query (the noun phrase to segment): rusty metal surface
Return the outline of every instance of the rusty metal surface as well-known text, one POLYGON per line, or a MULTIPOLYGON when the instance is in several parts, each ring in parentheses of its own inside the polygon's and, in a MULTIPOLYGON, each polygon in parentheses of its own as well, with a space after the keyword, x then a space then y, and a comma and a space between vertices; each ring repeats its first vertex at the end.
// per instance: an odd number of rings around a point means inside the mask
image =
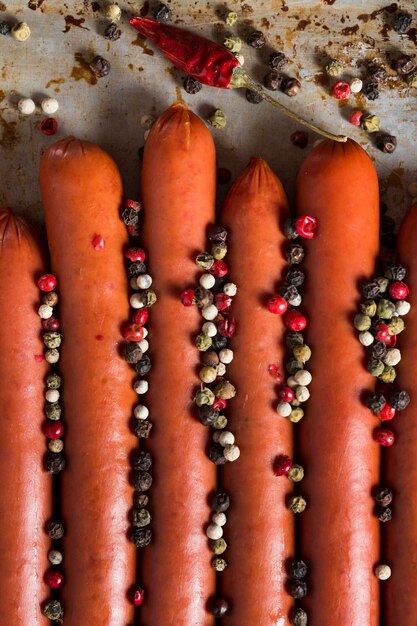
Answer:
MULTIPOLYGON (((0 204, 12 205, 21 213, 42 220, 38 183, 39 158, 42 152, 53 140, 71 134, 97 142, 115 158, 122 172, 127 195, 139 195, 139 167, 138 148, 144 144, 144 130, 139 123, 144 114, 156 116, 176 98, 176 87, 182 84, 182 76, 160 55, 138 38, 128 23, 129 17, 140 14, 151 16, 155 3, 119 0, 123 11, 122 38, 109 44, 103 37, 105 22, 102 9, 108 2, 44 0, 1 0, 0 20, 26 21, 32 29, 31 39, 19 44, 10 36, 0 36, 0 204), (59 131, 54 138, 43 136, 38 128, 42 115, 38 106, 36 114, 25 118, 17 112, 16 103, 21 96, 32 97, 37 103, 48 94, 59 99, 59 131), (108 77, 95 80, 87 66, 94 54, 101 54, 110 60, 112 68, 108 77)), ((169 4, 173 12, 174 22, 222 42, 227 33, 243 35, 256 27, 265 33, 268 43, 262 50, 255 50, 244 44, 245 68, 260 81, 267 70, 267 60, 271 50, 282 50, 291 60, 287 74, 299 77, 303 86, 301 95, 291 99, 279 92, 276 97, 301 114, 334 132, 348 134, 367 148, 377 167, 381 183, 382 196, 389 206, 389 213, 399 218, 411 202, 406 190, 409 183, 416 179, 417 89, 411 89, 389 67, 390 57, 397 51, 416 54, 417 31, 413 28, 405 35, 398 35, 390 26, 395 5, 374 1, 322 0, 318 2, 287 0, 252 0, 227 2, 228 9, 237 11, 239 19, 236 25, 228 28, 221 16, 224 5, 208 2, 172 0, 169 4), (390 77, 381 90, 380 98, 371 104, 361 96, 352 97, 344 107, 329 95, 329 87, 323 69, 328 56, 340 58, 346 65, 346 76, 364 76, 364 62, 377 57, 388 66, 390 77), (357 105, 380 116, 384 129, 398 137, 398 149, 393 155, 383 154, 375 148, 367 135, 347 122, 345 118, 351 107, 357 105)), ((229 167, 234 175, 240 172, 253 154, 265 158, 282 179, 291 197, 298 167, 318 137, 310 133, 309 145, 305 150, 292 146, 290 134, 301 127, 265 103, 254 105, 247 102, 243 90, 229 91, 205 87, 195 96, 181 92, 188 105, 204 118, 217 106, 226 113, 228 124, 224 130, 212 130, 217 148, 219 166, 229 167)), ((417 25, 417 11, 412 0, 407 0, 400 8, 413 14, 417 25)))

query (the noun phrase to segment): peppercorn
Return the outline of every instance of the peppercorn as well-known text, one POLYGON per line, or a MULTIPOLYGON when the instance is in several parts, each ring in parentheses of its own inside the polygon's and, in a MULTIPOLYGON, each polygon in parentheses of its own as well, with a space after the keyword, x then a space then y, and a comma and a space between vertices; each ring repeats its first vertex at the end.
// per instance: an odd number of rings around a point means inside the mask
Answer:
POLYGON ((55 291, 51 291, 49 292, 44 294, 42 299, 43 303, 51 307, 54 307, 58 302, 58 296, 56 292, 55 291))
POLYGON ((306 501, 303 497, 299 496, 293 496, 288 502, 288 508, 294 513, 300 513, 304 511, 307 505, 306 501))
POLYGON ((212 340, 212 348, 215 350, 219 351, 227 346, 227 337, 217 334, 212 340))
POLYGON ((285 278, 286 282, 297 287, 303 284, 304 280, 305 280, 305 276, 304 272, 295 268, 292 268, 286 273, 285 278))
POLYGON ((294 579, 300 579, 304 578, 307 574, 308 569, 306 563, 301 560, 297 560, 290 563, 288 570, 289 576, 294 579))
POLYGON ((223 558, 219 557, 215 557, 212 561, 212 566, 216 571, 221 572, 225 570, 227 566, 227 562, 223 558))
POLYGON ((293 350, 293 355, 297 361, 298 361, 304 364, 305 363, 311 358, 311 349, 305 344, 301 346, 296 346, 293 350))
POLYGON ((384 363, 379 359, 370 359, 368 362, 367 367, 368 371, 374 376, 378 377, 382 375, 384 371, 384 363))
POLYGON ((378 60, 375 59, 369 63, 367 68, 369 72, 375 81, 380 82, 384 82, 387 78, 387 73, 385 69, 378 61, 378 60))
POLYGON ((382 360, 385 355, 387 351, 387 347, 385 343, 381 341, 375 341, 369 348, 368 352, 371 358, 377 359, 381 359, 382 360))
POLYGON ((237 36, 230 36, 226 38, 225 39, 223 43, 224 47, 231 51, 231 52, 235 54, 239 52, 240 52, 242 45, 242 40, 237 36))
POLYGON ((202 84, 199 80, 195 78, 190 76, 186 76, 183 81, 183 85, 184 89, 188 94, 193 94, 191 95, 198 93, 202 88, 202 84))
POLYGON ((364 89, 363 91, 367 99, 372 101, 376 100, 379 96, 379 90, 378 83, 373 81, 369 81, 365 83, 364 89))
POLYGON ((0 35, 7 35, 10 33, 11 29, 10 23, 3 21, 1 22, 0 23, 0 35))
POLYGON ((26 41, 30 37, 31 33, 30 28, 27 23, 23 22, 19 22, 13 26, 11 30, 12 35, 15 40, 21 42, 26 41))
POLYGON ((294 145, 302 149, 304 149, 308 144, 309 137, 307 132, 303 131, 295 131, 290 135, 290 139, 293 145, 294 145))
POLYGON ((115 23, 110 23, 106 28, 104 32, 104 38, 110 41, 114 41, 118 40, 121 36, 121 31, 115 23))
POLYGON ((375 115, 365 115, 367 116, 363 116, 361 123, 362 128, 366 131, 370 133, 377 132, 380 130, 380 119, 375 115))
POLYGON ((400 264, 394 264, 396 265, 391 265, 385 270, 384 275, 387 278, 392 281, 403 281, 406 275, 406 269, 400 264))
POLYGON ((222 259, 226 256, 227 252, 227 246, 225 242, 218 242, 214 243, 211 250, 211 254, 213 255, 214 259, 218 260, 222 259))
POLYGON ((139 215, 138 211, 133 208, 128 207, 123 210, 122 215, 122 219, 126 226, 133 226, 139 223, 139 215))
POLYGON ((255 91, 254 91, 250 89, 246 89, 245 94, 247 101, 253 104, 257 104, 261 102, 263 99, 261 95, 255 91))
POLYGON ((52 540, 57 540, 61 539, 64 535, 64 527, 62 523, 57 521, 52 521, 47 524, 47 531, 49 538, 54 539, 52 540))
POLYGON ((378 579, 382 581, 386 580, 390 578, 392 572, 390 567, 386 564, 379 564, 375 569, 375 574, 378 579))
POLYGON ((288 60, 284 53, 280 52, 275 52, 271 54, 270 55, 269 60, 269 64, 272 70, 281 70, 288 62, 288 60))
POLYGON ((282 83, 281 88, 284 93, 290 97, 293 97, 299 94, 301 90, 301 85, 300 81, 295 78, 285 78, 283 82, 282 83))
POLYGON ((362 285, 362 292, 363 296, 367 299, 372 299, 377 297, 380 293, 380 288, 377 282, 375 281, 369 281, 371 282, 367 282, 362 285))
POLYGON ((134 262, 128 264, 128 274, 130 278, 135 278, 142 274, 146 274, 146 266, 143 262, 139 261, 134 261, 134 262))
POLYGON ((291 613, 291 624, 294 626, 307 626, 308 621, 307 616, 307 614, 303 609, 299 608, 294 608, 291 613))
POLYGON ((396 372, 395 368, 389 365, 385 365, 382 373, 378 375, 379 380, 387 384, 392 383, 393 383, 396 377, 396 372))
POLYGON ((46 384, 49 389, 59 389, 61 385, 61 377, 57 374, 52 374, 48 376, 46 380, 46 384))
POLYGON ((228 11, 225 17, 225 21, 227 25, 232 26, 235 24, 238 19, 238 16, 236 12, 232 11, 228 11))
POLYGON ((392 154, 396 149, 397 145, 397 141, 396 137, 387 133, 379 133, 376 137, 376 145, 382 152, 392 154))
POLYGON ((63 556, 61 552, 57 550, 51 550, 49 551, 48 558, 49 562, 53 565, 60 565, 63 559, 63 556))
POLYGON ((393 408, 398 411, 404 410, 409 405, 410 401, 410 397, 407 391, 402 390, 400 391, 396 391, 390 394, 390 403, 393 408))
POLYGON ((227 614, 229 606, 226 600, 222 599, 216 599, 218 598, 211 600, 210 606, 210 610, 212 614, 215 618, 220 618, 227 614))
POLYGON ((389 284, 389 280, 385 277, 380 277, 382 276, 375 278, 375 281, 378 285, 380 289, 380 292, 381 294, 386 292, 388 288, 389 284))
POLYGON ((52 403, 50 403, 45 405, 44 410, 45 408, 45 414, 48 419, 55 421, 59 420, 61 416, 61 409, 60 405, 56 402, 52 403))
POLYGON ((291 331, 287 333, 286 338, 286 343, 287 347, 291 349, 291 350, 297 346, 299 346, 303 345, 304 341, 303 335, 300 333, 291 331))
POLYGON ((198 410, 198 418, 201 424, 205 426, 209 426, 215 423, 219 416, 219 412, 214 409, 213 407, 206 404, 199 407, 198 410))
POLYGON ((148 510, 144 508, 141 508, 141 509, 133 511, 133 524, 134 526, 142 528, 149 525, 151 522, 151 516, 148 510))
POLYGON ((208 237, 209 241, 214 242, 225 242, 227 238, 228 232, 223 226, 218 225, 214 225, 209 229, 208 233, 208 237))
POLYGON ((294 374, 299 370, 305 369, 304 368, 303 364, 300 360, 299 362, 295 357, 290 357, 286 364, 286 369, 289 374, 294 374))
POLYGON ((286 251, 286 260, 292 265, 297 265, 303 261, 304 257, 304 249, 300 244, 296 243, 292 243, 287 246, 286 251))
POLYGON ((262 32, 258 30, 254 30, 247 38, 247 44, 254 48, 258 48, 256 49, 262 48, 265 44, 265 38, 262 32))
POLYGON ((213 127, 218 129, 222 129, 226 127, 227 122, 225 113, 219 109, 216 109, 213 113, 207 120, 208 123, 213 127))
POLYGON ((138 508, 142 508, 147 506, 149 501, 149 499, 147 495, 143 493, 139 492, 135 492, 133 497, 133 501, 134 507, 138 508))
POLYGON ((219 444, 215 443, 210 447, 208 457, 209 455, 209 459, 215 464, 218 465, 222 465, 226 463, 227 461, 224 455, 224 448, 219 444))
POLYGON ((392 319, 388 325, 389 333, 395 335, 399 334, 404 330, 405 326, 404 322, 401 317, 396 317, 392 319))
POLYGON ((387 506, 382 506, 378 505, 376 508, 376 513, 378 520, 384 523, 391 520, 392 518, 392 510, 387 506))
POLYGON ((328 75, 332 77, 337 77, 341 75, 343 71, 344 67, 342 63, 337 60, 330 60, 325 67, 325 70, 328 75))
POLYGON ((100 55, 96 55, 93 59, 89 66, 92 72, 98 77, 104 77, 108 75, 110 71, 110 62, 100 55))
POLYGON ((151 361, 148 355, 145 354, 136 364, 135 362, 134 368, 137 374, 141 376, 145 376, 150 371, 152 366, 151 361))
POLYGON ((47 472, 56 475, 60 473, 65 467, 65 459, 60 453, 56 453, 50 452, 47 456, 45 463, 45 468, 47 472))
POLYGON ((378 504, 382 507, 386 507, 392 502, 393 496, 392 492, 389 489, 381 487, 382 488, 379 488, 375 495, 375 499, 378 504))
POLYGON ((276 91, 281 88, 283 82, 285 78, 277 69, 273 69, 264 76, 263 83, 266 89, 273 91, 276 91))
POLYGON ((397 60, 395 60, 393 65, 398 74, 403 75, 403 76, 411 73, 416 67, 416 60, 412 57, 403 53, 397 60))
POLYGON ((214 540, 213 539, 210 543, 210 547, 213 552, 217 555, 220 555, 224 553, 227 548, 227 544, 225 540, 222 538, 214 540))
POLYGON ((411 15, 407 13, 403 12, 399 12, 394 16, 393 23, 393 30, 400 34, 405 34, 411 25, 412 19, 411 15))
POLYGON ((408 85, 414 88, 417 87, 417 72, 414 71, 412 72, 406 76, 406 81, 408 85))
POLYGON ((52 621, 57 621, 60 623, 62 623, 64 615, 63 609, 59 601, 54 600, 45 605, 42 611, 45 616, 52 621))
POLYGON ((135 488, 140 491, 146 491, 151 488, 152 482, 152 476, 146 471, 132 471, 132 483, 135 488))
POLYGON ((303 479, 304 475, 304 470, 302 466, 297 464, 293 464, 288 472, 287 477, 293 482, 299 482, 303 479))
MULTIPOLYGON (((382 393, 369 393, 365 401, 366 406, 375 414, 378 414, 384 407, 386 403, 386 399, 382 393)), ((392 401, 391 404, 392 406, 392 401)))
POLYGON ((365 300, 361 305, 361 310, 362 312, 365 316, 374 317, 376 313, 377 309, 377 305, 375 301, 373 300, 365 300))
POLYGON ((213 496, 211 502, 211 507, 214 511, 219 512, 225 512, 229 508, 230 504, 230 498, 227 493, 223 492, 219 492, 213 496))
POLYGON ((369 330, 371 328, 372 322, 371 318, 367 315, 360 314, 356 314, 354 318, 354 327, 361 332, 369 330))
POLYGON ((60 439, 51 439, 48 443, 48 447, 51 452, 53 452, 57 453, 62 452, 62 451, 64 447, 63 441, 60 439))
POLYGON ((62 336, 60 333, 51 331, 49 332, 44 333, 43 338, 44 343, 49 349, 58 348, 61 344, 62 336))
MULTIPOLYGON (((299 293, 296 287, 292 285, 288 285, 284 284, 280 289, 280 293, 281 295, 287 302, 299 296, 299 293)), ((285 309, 283 312, 285 312, 286 308, 285 309)))
POLYGON ((150 436, 150 432, 152 428, 152 423, 147 420, 135 420, 133 426, 133 431, 136 436, 140 438, 147 438, 150 436))
POLYGON ((307 585, 305 581, 297 580, 293 580, 290 584, 290 592, 291 596, 295 599, 300 599, 306 596, 307 594, 307 585))
POLYGON ((152 458, 150 454, 146 452, 142 451, 135 451, 132 461, 132 465, 133 469, 143 471, 148 471, 152 464, 152 458))
POLYGON ((166 5, 162 3, 160 3, 156 8, 154 13, 154 17, 156 21, 162 22, 166 22, 171 21, 172 17, 172 12, 170 8, 166 5))
POLYGON ((234 386, 228 381, 221 381, 214 389, 214 393, 217 398, 221 398, 227 400, 233 398, 236 394, 236 390, 234 386))
POLYGON ((143 354, 137 342, 129 342, 124 345, 123 350, 124 359, 125 359, 127 363, 132 364, 136 364, 140 362, 142 358, 143 354))
POLYGON ((141 548, 148 546, 150 544, 152 537, 152 533, 150 529, 142 528, 135 528, 135 530, 131 533, 130 538, 132 542, 136 547, 141 548))
POLYGON ((297 423, 303 418, 304 414, 304 413, 303 409, 299 407, 294 407, 296 408, 292 408, 290 415, 288 417, 289 421, 293 423, 297 423))

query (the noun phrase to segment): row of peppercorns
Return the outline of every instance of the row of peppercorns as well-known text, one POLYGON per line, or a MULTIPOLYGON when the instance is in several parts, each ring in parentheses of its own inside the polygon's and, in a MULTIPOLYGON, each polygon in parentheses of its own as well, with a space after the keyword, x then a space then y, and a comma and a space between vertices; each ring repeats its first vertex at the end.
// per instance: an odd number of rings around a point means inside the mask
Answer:
MULTIPOLYGON (((123 336, 125 343, 123 349, 124 358, 134 369, 139 377, 134 383, 134 389, 140 398, 140 402, 134 407, 133 431, 139 440, 149 438, 153 423, 149 419, 149 408, 143 402, 142 397, 147 393, 149 385, 145 377, 151 369, 151 361, 147 353, 149 346, 147 338, 148 332, 145 326, 148 320, 150 307, 156 302, 157 297, 152 287, 152 278, 147 272, 145 262, 145 253, 142 248, 136 245, 140 233, 139 216, 141 208, 141 203, 128 199, 121 215, 132 241, 124 254, 128 262, 127 270, 133 292, 130 298, 130 304, 134 311, 131 321, 124 327, 123 336)), ((153 460, 150 454, 143 450, 136 450, 132 457, 132 483, 135 490, 133 500, 134 507, 132 514, 133 528, 129 537, 136 547, 143 548, 149 545, 152 539, 151 522, 151 514, 147 508, 149 501, 148 491, 152 484, 152 475, 149 473, 153 460)), ((136 606, 140 606, 144 598, 144 589, 139 587, 135 589, 133 601, 136 606)))
MULTIPOLYGON (((217 492, 212 499, 211 506, 213 512, 210 525, 207 527, 206 534, 210 542, 210 547, 214 555, 211 563, 216 572, 222 572, 227 567, 227 563, 223 556, 227 548, 227 544, 223 536, 223 528, 227 521, 226 512, 230 505, 230 498, 228 494, 224 492, 217 492)), ((229 607, 227 601, 221 598, 216 598, 211 601, 210 606, 211 611, 215 618, 220 618, 227 614, 229 607)))
MULTIPOLYGON (((59 403, 60 397, 61 378, 55 370, 55 366, 59 359, 59 349, 63 336, 58 332, 59 326, 59 320, 54 315, 54 308, 58 302, 58 296, 55 290, 57 285, 56 277, 51 274, 43 274, 38 281, 38 286, 42 293, 42 303, 39 307, 38 313, 42 321, 43 339, 45 346, 44 358, 51 366, 51 371, 46 377, 45 407, 45 413, 47 420, 44 426, 44 433, 48 440, 48 452, 45 463, 45 469, 53 475, 57 475, 65 468, 65 458, 62 453, 64 446, 62 438, 64 428, 61 419, 61 407, 59 403)), ((63 558, 62 553, 54 544, 48 555, 48 559, 52 567, 45 574, 45 582, 52 589, 59 589, 63 583, 63 576, 59 568, 63 558)), ((43 607, 43 614, 53 621, 62 622, 63 610, 59 600, 52 600, 43 607)), ((60 522, 52 521, 47 526, 48 535, 55 542, 63 537, 63 528, 60 522)))

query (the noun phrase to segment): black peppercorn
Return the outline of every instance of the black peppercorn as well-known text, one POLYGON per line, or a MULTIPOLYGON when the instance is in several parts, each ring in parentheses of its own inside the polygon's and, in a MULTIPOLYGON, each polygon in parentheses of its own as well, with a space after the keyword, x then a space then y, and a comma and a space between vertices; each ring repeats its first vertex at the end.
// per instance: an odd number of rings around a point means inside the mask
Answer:
POLYGON ((272 91, 276 91, 281 88, 283 81, 285 77, 277 70, 273 69, 264 76, 263 83, 265 88, 272 91))
POLYGON ((392 512, 390 508, 386 506, 379 506, 379 504, 376 508, 376 513, 378 520, 384 523, 391 520, 392 518, 392 512))
POLYGON ((226 463, 226 459, 224 456, 224 448, 219 444, 212 444, 209 450, 209 455, 208 453, 209 458, 214 464, 218 465, 222 465, 226 463))
POLYGON ((366 405, 374 414, 378 414, 384 407, 386 403, 386 399, 382 393, 370 393, 367 397, 365 401, 366 405))
POLYGON ((249 102, 253 104, 257 104, 261 102, 263 99, 261 95, 254 91, 250 89, 246 89, 245 94, 246 98, 249 102))
POLYGON ((64 535, 64 528, 62 523, 57 521, 52 521, 48 523, 47 528, 48 535, 50 539, 56 540, 61 539, 64 535))
POLYGON ((300 579, 304 578, 307 574, 308 569, 306 564, 303 560, 299 560, 297 561, 293 561, 289 566, 289 574, 292 578, 296 579, 300 579))
POLYGON ((389 489, 381 487, 382 488, 379 488, 375 495, 375 501, 382 507, 387 507, 392 501, 393 496, 391 491, 389 489))
POLYGON ((146 491, 151 488, 152 482, 152 476, 146 471, 133 471, 132 474, 132 483, 135 488, 140 491, 146 491))
POLYGON ((230 504, 230 500, 229 495, 224 492, 218 492, 212 499, 211 504, 211 508, 216 512, 225 512, 229 508, 230 504))
POLYGON ((285 222, 283 228, 284 234, 287 239, 292 240, 297 238, 298 234, 295 227, 295 222, 296 222, 295 218, 288 218, 285 222))
POLYGON ((205 426, 209 426, 215 423, 219 416, 219 412, 211 406, 207 405, 203 405, 198 408, 198 418, 200 422, 205 426))
POLYGON ((306 596, 307 594, 307 585, 305 581, 299 580, 293 580, 290 584, 290 592, 291 596, 295 599, 300 599, 306 596))
POLYGON ((379 96, 379 92, 378 83, 374 81, 369 81, 365 83, 363 91, 364 94, 367 99, 372 101, 376 100, 379 96))
POLYGON ((152 533, 150 529, 144 528, 135 528, 135 530, 131 533, 130 538, 132 542, 136 547, 141 548, 148 546, 150 544, 152 537, 152 533))
POLYGON ((3 21, 1 22, 0 23, 0 35, 7 35, 10 33, 11 29, 11 28, 10 24, 4 21, 3 21))
POLYGON ((292 349, 297 346, 300 346, 304 344, 304 339, 302 334, 298 332, 291 331, 287 333, 286 338, 286 344, 288 348, 292 349))
POLYGON ((412 21, 412 17, 408 14, 403 12, 398 12, 395 16, 393 20, 393 28, 397 33, 404 34, 406 33, 410 26, 412 21))
POLYGON ((382 82, 386 80, 387 78, 387 73, 384 67, 377 62, 379 61, 373 60, 375 61, 371 61, 368 65, 368 70, 369 72, 372 76, 374 80, 378 82, 382 82))
POLYGON ((149 501, 149 499, 147 495, 143 493, 139 492, 135 492, 134 494, 133 501, 134 507, 139 508, 146 507, 149 501))
POLYGON ((110 23, 106 28, 104 34, 104 38, 110 41, 114 41, 118 40, 121 36, 121 31, 115 23, 110 23))
POLYGON ((362 292, 363 296, 367 299, 373 299, 377 297, 380 293, 380 287, 376 281, 369 281, 371 282, 367 282, 362 285, 362 292))
POLYGON ((210 610, 212 614, 215 618, 220 618, 227 614, 228 608, 228 603, 223 599, 217 599, 217 598, 212 600, 210 604, 210 610))
POLYGON ((135 451, 133 456, 132 463, 133 469, 143 471, 148 471, 152 464, 152 458, 150 454, 146 452, 142 451, 135 451))
POLYGON ((393 408, 398 411, 404 410, 408 406, 410 402, 410 398, 409 393, 403 390, 401 391, 397 391, 390 394, 390 403, 393 408))
POLYGON ((127 208, 123 210, 122 215, 122 219, 125 224, 125 225, 130 226, 136 225, 139 221, 139 212, 132 208, 127 208))
POLYGON ((379 150, 383 151, 382 152, 391 154, 396 150, 397 146, 397 141, 396 137, 387 133, 381 133, 376 134, 376 144, 379 150))
POLYGON ((56 622, 62 623, 64 615, 64 612, 61 605, 59 601, 54 600, 46 604, 42 611, 45 616, 50 620, 56 622))
POLYGON ((416 67, 416 61, 413 57, 404 54, 394 61, 393 66, 397 73, 401 75, 406 75, 412 72, 416 67))
POLYGON ((216 294, 224 291, 223 290, 224 285, 227 281, 227 277, 215 277, 215 283, 213 287, 212 286, 212 291, 215 295, 216 294))
POLYGON ((405 278, 406 274, 406 270, 403 266, 399 264, 394 264, 396 265, 392 265, 388 266, 384 273, 384 276, 390 280, 395 281, 401 281, 405 278))
POLYGON ((148 355, 145 354, 141 359, 140 361, 135 364, 134 368, 137 374, 141 376, 145 376, 150 371, 152 366, 151 361, 148 355))
POLYGON ((209 241, 214 242, 225 242, 227 238, 228 232, 223 226, 215 225, 209 229, 208 233, 208 237, 209 241))
POLYGON ((304 257, 304 249, 300 244, 296 243, 292 243, 287 246, 286 252, 286 259, 290 264, 295 265, 301 263, 304 257))
POLYGON ((137 527, 143 527, 141 528, 148 526, 151 522, 151 516, 148 510, 144 508, 140 508, 139 510, 134 510, 133 513, 133 525, 137 527))
POLYGON ((156 8, 154 14, 155 20, 159 21, 160 22, 167 22, 171 20, 172 18, 172 12, 170 8, 166 5, 162 3, 160 3, 156 8))
POLYGON ((283 92, 287 95, 291 97, 293 97, 299 94, 301 90, 301 83, 295 78, 286 78, 282 83, 281 88, 283 92))
POLYGON ((124 345, 123 350, 123 356, 127 363, 132 364, 137 364, 141 359, 143 355, 142 351, 139 346, 137 342, 129 342, 124 345))
POLYGON ((129 277, 132 278, 139 276, 141 274, 146 273, 146 266, 143 262, 139 261, 135 261, 130 263, 129 262, 128 271, 129 277))
POLYGON ((305 277, 305 273, 300 270, 293 268, 288 271, 285 277, 286 282, 297 287, 303 284, 305 277))
POLYGON ((283 298, 287 301, 295 299, 299 294, 298 290, 297 289, 294 285, 290 285, 284 284, 280 289, 280 293, 283 298))
POLYGON ((255 31, 254 31, 248 36, 247 41, 248 45, 252 47, 257 49, 262 48, 265 44, 265 38, 262 32, 257 30, 255 31))
POLYGON ((97 54, 93 59, 89 66, 92 72, 98 77, 104 77, 108 75, 110 71, 110 64, 108 60, 101 56, 97 54))
POLYGON ((219 351, 227 346, 227 338, 222 336, 219 333, 212 338, 212 348, 219 351))
POLYGON ((133 431, 136 436, 140 438, 148 438, 150 434, 150 432, 152 428, 152 423, 147 420, 135 420, 134 424, 133 425, 133 431))
POLYGON ((294 608, 291 614, 291 624, 294 626, 307 626, 308 621, 307 618, 307 614, 303 609, 299 608, 294 608))
POLYGON ((387 347, 385 343, 380 341, 375 342, 369 346, 368 351, 371 358, 380 359, 382 359, 385 355, 387 351, 387 347))
POLYGON ((183 83, 184 90, 189 94, 195 94, 199 92, 202 88, 202 83, 197 79, 190 76, 188 76, 184 78, 183 83))
POLYGON ((45 464, 46 471, 54 475, 58 475, 65 467, 65 459, 63 455, 59 453, 50 452, 47 456, 45 464))
POLYGON ((280 70, 281 69, 288 63, 288 60, 284 53, 280 52, 275 52, 270 55, 269 60, 269 64, 272 69, 280 70))
POLYGON ((194 300, 196 304, 199 308, 203 308, 211 305, 214 299, 213 294, 210 290, 205 289, 201 285, 194 290, 194 300))

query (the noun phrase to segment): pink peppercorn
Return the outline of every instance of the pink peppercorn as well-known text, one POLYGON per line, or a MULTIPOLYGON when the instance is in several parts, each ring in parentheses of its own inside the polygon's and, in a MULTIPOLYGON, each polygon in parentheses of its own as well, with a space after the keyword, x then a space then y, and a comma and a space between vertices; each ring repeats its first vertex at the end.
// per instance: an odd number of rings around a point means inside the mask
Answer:
POLYGON ((40 290, 44 292, 49 292, 54 290, 57 284, 57 281, 55 276, 51 274, 44 274, 39 278, 38 283, 37 283, 40 290))
POLYGON ((292 462, 290 458, 286 455, 280 455, 275 458, 273 465, 273 472, 276 477, 282 476, 287 476, 292 466, 292 462))
POLYGON ((287 309, 287 301, 283 297, 279 296, 274 296, 269 299, 267 304, 267 308, 270 313, 281 315, 285 313, 287 309))
POLYGON ((211 274, 217 277, 221 277, 225 276, 228 272, 228 268, 226 264, 223 260, 218 260, 213 263, 213 264, 208 270, 211 274))
POLYGON ((270 364, 267 369, 268 369, 269 374, 279 383, 281 383, 283 379, 283 378, 280 372, 280 367, 276 364, 270 364))
POLYGON ((52 570, 50 570, 46 572, 45 577, 45 581, 47 585, 53 589, 56 589, 61 587, 63 583, 63 578, 62 574, 58 571, 52 570))
POLYGON ((144 262, 145 258, 145 253, 141 248, 135 247, 131 247, 126 250, 125 255, 126 258, 133 262, 137 261, 144 262))
POLYGON ((96 251, 101 251, 104 249, 105 245, 105 239, 100 235, 95 235, 91 241, 92 245, 96 251))
POLYGON ((378 415, 382 422, 383 421, 388 421, 394 418, 395 414, 396 414, 396 410, 387 402, 381 410, 378 415))
POLYGON ((215 305, 219 311, 225 311, 229 309, 231 305, 232 301, 231 297, 224 293, 219 293, 221 294, 216 294, 215 299, 215 305))
POLYGON ((339 82, 334 83, 332 87, 332 93, 333 97, 339 100, 343 100, 347 99, 350 95, 351 94, 351 90, 350 86, 347 82, 341 81, 337 81, 339 82))
POLYGON ((391 283, 388 288, 390 296, 394 299, 399 300, 403 300, 407 297, 409 293, 409 289, 407 285, 401 281, 396 281, 391 283))
POLYGON ((62 423, 60 422, 52 422, 48 421, 44 426, 44 430, 45 436, 49 439, 56 439, 61 438, 64 432, 64 428, 62 423))
POLYGON ((226 337, 228 338, 233 336, 235 332, 236 328, 236 322, 234 318, 229 319, 221 320, 218 325, 218 331, 221 336, 226 337))
POLYGON ((361 121, 363 116, 363 112, 359 110, 353 110, 350 115, 349 118, 349 122, 354 125, 359 127, 361 125, 361 121))
POLYGON ((182 292, 180 297, 182 305, 186 307, 190 307, 194 305, 195 301, 194 299, 195 295, 194 290, 190 289, 187 289, 182 292))
POLYGON ((390 335, 388 326, 385 324, 380 323, 382 324, 378 324, 375 328, 376 332, 375 339, 384 343, 388 343, 390 335))
POLYGON ((136 606, 141 606, 144 600, 144 589, 140 587, 139 587, 135 590, 134 595, 134 605, 136 606))
POLYGON ((123 336, 126 341, 138 342, 142 340, 144 336, 144 331, 142 326, 135 324, 128 324, 125 328, 123 332, 123 336))
POLYGON ((50 317, 50 318, 42 320, 42 328, 45 330, 49 330, 56 331, 60 328, 60 324, 58 319, 54 317, 50 317))
POLYGON ((395 440, 394 433, 388 429, 378 428, 375 433, 375 439, 379 444, 383 446, 388 447, 393 445, 395 440))
POLYGON ((298 311, 292 308, 286 315, 284 320, 287 327, 291 330, 297 332, 304 330, 307 324, 307 319, 298 311))
POLYGON ((149 315, 148 308, 144 307, 136 312, 133 317, 133 322, 138 325, 141 326, 145 325, 148 319, 149 315))

